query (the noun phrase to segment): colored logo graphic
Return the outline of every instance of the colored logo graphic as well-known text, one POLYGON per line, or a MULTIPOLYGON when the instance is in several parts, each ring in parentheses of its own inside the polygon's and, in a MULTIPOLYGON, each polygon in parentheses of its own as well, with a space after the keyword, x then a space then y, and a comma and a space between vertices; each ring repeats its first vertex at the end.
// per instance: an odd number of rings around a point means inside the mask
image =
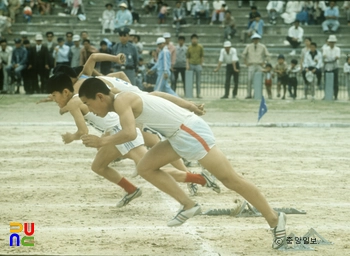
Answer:
POLYGON ((34 230, 34 223, 24 223, 24 229, 22 224, 18 222, 10 222, 10 233, 12 233, 9 238, 9 245, 12 246, 20 246, 21 243, 23 247, 24 246, 34 246, 34 237, 33 235, 35 231, 34 230), (21 240, 20 235, 20 234, 23 230, 26 236, 21 237, 23 238, 21 240))

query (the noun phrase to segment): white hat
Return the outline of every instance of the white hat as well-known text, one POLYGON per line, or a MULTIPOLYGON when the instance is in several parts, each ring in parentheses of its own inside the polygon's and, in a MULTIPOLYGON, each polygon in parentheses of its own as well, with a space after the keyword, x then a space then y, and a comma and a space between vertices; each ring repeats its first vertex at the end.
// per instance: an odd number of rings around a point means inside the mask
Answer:
POLYGON ((307 81, 311 83, 313 81, 314 77, 314 75, 312 71, 307 71, 309 72, 306 72, 305 76, 307 81))
POLYGON ((225 41, 224 43, 224 47, 231 47, 232 45, 230 41, 225 41))
POLYGON ((330 35, 327 41, 330 42, 337 42, 337 39, 335 35, 330 35))
POLYGON ((36 34, 35 39, 36 40, 43 40, 43 38, 42 34, 36 34))
POLYGON ((163 34, 163 37, 166 38, 170 38, 171 36, 171 34, 167 32, 163 34))
POLYGON ((80 36, 78 35, 74 35, 72 39, 73 42, 78 41, 80 41, 80 36))
POLYGON ((258 33, 254 33, 251 37, 251 39, 255 39, 258 38, 256 39, 261 39, 261 37, 258 33))
POLYGON ((137 32, 133 29, 130 29, 129 34, 130 35, 135 35, 136 33, 137 32))
POLYGON ((20 35, 27 35, 27 31, 22 31, 21 30, 20 35))
POLYGON ((165 43, 166 42, 164 38, 163 37, 159 37, 159 39, 158 37, 156 42, 157 46, 158 44, 165 43))
POLYGON ((118 5, 120 6, 118 7, 122 7, 127 8, 127 5, 124 3, 122 3, 118 5))

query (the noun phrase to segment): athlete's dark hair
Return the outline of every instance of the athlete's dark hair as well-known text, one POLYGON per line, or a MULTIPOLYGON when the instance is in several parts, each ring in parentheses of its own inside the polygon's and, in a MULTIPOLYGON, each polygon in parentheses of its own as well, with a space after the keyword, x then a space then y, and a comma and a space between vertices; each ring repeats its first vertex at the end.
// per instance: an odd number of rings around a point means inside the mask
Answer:
POLYGON ((64 73, 68 75, 69 77, 73 78, 77 78, 77 76, 81 71, 78 73, 72 68, 70 66, 64 65, 58 65, 60 66, 56 66, 53 70, 53 74, 60 73, 64 73))
POLYGON ((101 93, 105 95, 109 95, 110 90, 106 85, 104 82, 99 79, 95 78, 87 78, 82 84, 79 90, 79 97, 85 97, 89 99, 95 99, 97 93, 101 93))
POLYGON ((56 91, 62 93, 64 89, 67 89, 72 92, 74 91, 73 84, 71 79, 69 75, 66 74, 61 72, 57 72, 57 73, 50 77, 47 82, 48 90, 48 91, 50 94, 56 91))

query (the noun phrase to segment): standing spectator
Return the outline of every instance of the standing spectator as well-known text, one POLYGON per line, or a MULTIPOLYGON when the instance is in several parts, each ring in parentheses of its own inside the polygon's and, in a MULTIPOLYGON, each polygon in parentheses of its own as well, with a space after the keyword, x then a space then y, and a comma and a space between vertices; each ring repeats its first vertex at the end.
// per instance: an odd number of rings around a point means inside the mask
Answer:
POLYGON ((181 36, 179 37, 178 38, 178 44, 176 47, 176 63, 175 61, 173 72, 174 70, 174 83, 172 84, 172 88, 176 93, 177 81, 180 73, 181 75, 181 79, 183 83, 184 93, 185 91, 186 85, 185 81, 186 61, 187 46, 184 44, 185 40, 185 36, 181 36))
POLYGON ((224 28, 224 40, 229 40, 234 36, 236 32, 235 25, 235 19, 231 16, 231 12, 230 11, 226 11, 225 14, 225 18, 222 24, 222 25, 224 28))
POLYGON ((2 88, 1 93, 2 93, 6 94, 8 89, 8 82, 9 84, 8 77, 8 73, 6 70, 6 68, 10 66, 11 62, 12 54, 12 47, 7 45, 7 40, 5 39, 0 39, 0 47, 1 45, 0 54, 0 68, 3 75, 2 88))
POLYGON ((342 9, 343 8, 345 10, 347 21, 347 25, 350 26, 350 1, 344 1, 342 9))
POLYGON ((348 55, 346 59, 346 62, 344 64, 343 70, 345 78, 345 83, 347 88, 348 94, 348 101, 350 101, 350 56, 348 55))
POLYGON ((323 62, 323 57, 321 52, 317 50, 317 44, 313 42, 312 42, 310 46, 310 51, 306 53, 303 64, 303 69, 302 73, 305 83, 305 98, 307 98, 307 95, 308 87, 311 86, 311 91, 312 95, 310 96, 314 97, 314 87, 309 79, 313 78, 315 75, 317 78, 317 85, 320 90, 321 88, 321 82, 323 62), (307 72, 311 72, 310 75, 312 75, 308 80, 306 76, 307 72))
POLYGON ((274 71, 277 75, 277 97, 280 97, 281 85, 283 86, 283 93, 282 100, 286 99, 285 98, 286 91, 286 87, 288 83, 288 79, 287 70, 288 67, 286 63, 285 64, 285 59, 284 55, 280 54, 278 57, 278 61, 275 67, 274 71))
POLYGON ((129 34, 130 30, 127 28, 122 28, 119 32, 119 38, 120 42, 114 45, 112 49, 112 54, 115 55, 122 53, 126 56, 126 61, 124 64, 120 65, 116 65, 115 68, 118 71, 123 71, 127 76, 132 84, 135 85, 136 81, 136 71, 138 63, 139 56, 138 55, 137 49, 133 44, 129 42, 129 34))
POLYGON ((171 71, 172 71, 176 61, 176 49, 173 43, 170 41, 171 35, 171 34, 167 32, 163 34, 163 38, 164 38, 166 42, 165 41, 165 45, 168 49, 171 55, 171 71))
MULTIPOLYGON (((107 75, 107 74, 111 73, 112 63, 113 62, 107 61, 104 61, 100 62, 100 71, 103 75, 107 75)), ((99 52, 102 53, 108 54, 112 54, 112 52, 110 48, 108 47, 107 42, 102 40, 100 43, 100 47, 99 52)))
POLYGON ((265 79, 265 87, 268 94, 268 99, 272 99, 272 79, 274 75, 273 73, 272 66, 270 63, 267 63, 262 71, 263 73, 264 71, 265 79))
POLYGON ((146 69, 144 65, 144 61, 143 58, 139 57, 139 59, 137 71, 136 86, 139 87, 140 90, 144 90, 145 89, 143 85, 143 84, 146 79, 145 80, 146 74, 146 69))
POLYGON ((218 20, 221 23, 224 19, 225 12, 227 9, 227 8, 226 4, 224 0, 214 0, 213 3, 213 10, 212 14, 211 21, 210 25, 213 25, 213 21, 214 22, 218 20))
POLYGON ((12 24, 13 23, 15 23, 16 14, 20 13, 19 12, 20 6, 21 8, 21 4, 20 0, 8 0, 8 5, 9 15, 11 19, 12 24))
POLYGON ((30 23, 32 18, 32 10, 30 6, 29 7, 29 3, 25 3, 25 6, 23 10, 23 15, 27 23, 30 23))
POLYGON ((34 91, 44 93, 48 93, 47 90, 47 81, 49 77, 50 68, 49 65, 49 51, 47 47, 43 45, 42 44, 43 37, 40 33, 35 36, 36 45, 31 48, 31 54, 29 55, 28 62, 28 70, 32 70, 34 80, 32 82, 32 86, 34 91), (38 75, 40 78, 40 89, 39 86, 38 75))
POLYGON ((195 19, 197 20, 197 24, 200 24, 200 18, 202 18, 204 17, 207 22, 209 19, 209 5, 208 1, 203 0, 199 0, 198 2, 197 0, 195 7, 194 5, 195 11, 195 19))
POLYGON ((113 5, 110 3, 109 3, 105 5, 106 9, 107 10, 104 10, 102 17, 102 32, 103 34, 108 33, 112 33, 114 29, 114 22, 115 16, 116 18, 115 12, 113 9, 113 5))
POLYGON ((64 39, 61 37, 60 36, 57 40, 58 44, 55 48, 54 53, 53 51, 53 56, 55 60, 55 66, 65 65, 69 66, 70 65, 69 60, 69 54, 70 48, 66 45, 64 43, 64 39))
POLYGON ((327 7, 325 3, 325 1, 320 1, 316 0, 318 1, 314 1, 314 19, 316 24, 323 24, 321 23, 325 20, 324 13, 327 7))
POLYGON ((114 25, 115 31, 117 31, 118 32, 122 27, 133 24, 132 23, 132 16, 131 12, 127 9, 127 5, 124 3, 119 4, 120 10, 117 11, 114 25))
POLYGON ((303 65, 305 57, 305 56, 310 49, 311 43, 312 43, 312 39, 310 37, 306 37, 304 40, 304 45, 306 46, 302 49, 300 57, 300 67, 302 71, 303 69, 303 65))
POLYGON ((27 51, 22 45, 22 40, 18 38, 14 40, 15 44, 15 49, 13 50, 12 57, 10 65, 6 67, 6 71, 8 72, 8 76, 12 78, 12 82, 11 83, 10 82, 8 87, 9 93, 13 93, 15 90, 15 84, 17 84, 17 89, 15 93, 19 95, 19 90, 21 83, 22 79, 22 75, 21 74, 22 70, 26 68, 27 56, 27 51))
POLYGON ((290 24, 294 22, 296 18, 297 12, 298 14, 301 10, 302 8, 300 1, 289 1, 286 6, 285 12, 280 16, 283 18, 285 24, 290 24))
POLYGON ((331 32, 337 32, 339 25, 340 25, 338 20, 339 16, 339 11, 337 6, 335 6, 335 1, 330 1, 330 4, 327 8, 324 15, 326 20, 322 23, 322 28, 325 34, 329 32, 329 27, 331 27, 331 32))
POLYGON ((54 68, 54 63, 55 63, 53 55, 54 50, 57 45, 54 41, 54 33, 52 31, 48 31, 47 33, 46 31, 46 37, 47 43, 46 41, 46 46, 49 52, 49 65, 50 69, 54 68))
POLYGON ((38 4, 41 16, 42 15, 50 14, 51 6, 50 0, 38 0, 38 4))
POLYGON ((337 100, 338 92, 338 63, 341 55, 341 51, 339 47, 335 46, 335 44, 337 41, 337 39, 335 35, 330 35, 328 39, 329 47, 325 48, 324 52, 323 50, 323 55, 325 66, 324 65, 325 73, 333 73, 334 75, 334 82, 333 80, 334 88, 334 99, 337 100))
POLYGON ((260 15, 261 14, 257 11, 257 7, 255 6, 251 6, 251 10, 249 14, 249 19, 247 28, 249 29, 251 25, 255 20, 256 15, 260 15))
POLYGON ((143 50, 143 44, 140 42, 141 38, 139 35, 134 35, 133 42, 133 43, 137 49, 139 55, 141 55, 143 50))
POLYGON ((299 20, 295 20, 294 25, 295 26, 290 27, 288 31, 288 35, 286 38, 286 39, 292 47, 293 49, 290 55, 294 55, 296 54, 296 50, 300 45, 302 41, 304 32, 303 27, 302 29, 299 25, 299 20))
POLYGON ((80 65, 80 54, 82 50, 85 47, 80 44, 80 36, 78 35, 74 35, 73 38, 73 46, 70 47, 71 65, 69 66, 74 67, 76 67, 80 65))
POLYGON ((27 68, 23 69, 22 72, 23 86, 26 94, 40 93, 38 92, 40 91, 34 91, 33 88, 32 84, 35 79, 35 77, 33 76, 37 75, 33 73, 31 69, 28 69, 29 61, 30 58, 31 60, 31 56, 33 48, 34 47, 31 47, 29 40, 25 39, 27 40, 22 40, 23 42, 24 47, 27 51, 27 60, 26 64, 27 68))
POLYGON ((169 81, 170 77, 171 57, 170 53, 167 47, 166 48, 166 43, 165 38, 162 37, 158 38, 156 43, 159 49, 160 47, 160 51, 157 62, 148 72, 148 73, 152 73, 153 71, 157 70, 157 75, 158 75, 155 87, 154 86, 154 91, 159 91, 169 93, 169 94, 177 96, 177 94, 171 89, 168 81, 169 81))
POLYGON ((271 24, 277 24, 277 22, 276 20, 282 12, 283 10, 283 2, 279 0, 280 1, 269 1, 269 2, 266 8, 268 12, 269 18, 270 25, 271 24))
POLYGON ((263 32, 264 22, 261 18, 260 14, 256 14, 255 19, 255 20, 251 25, 249 29, 241 32, 241 42, 245 42, 246 40, 246 36, 250 37, 254 34, 256 33, 260 35, 262 38, 263 32))
MULTIPOLYGON (((143 86, 144 90, 149 92, 153 91, 154 86, 157 80, 157 74, 156 72, 152 74, 148 73, 147 74, 145 78, 145 83, 144 81, 143 86)), ((151 50, 148 54, 152 57, 150 61, 147 65, 147 69, 149 70, 155 65, 157 61, 157 57, 156 50, 151 50)))
POLYGON ((87 31, 82 31, 80 34, 81 43, 83 46, 83 41, 90 38, 89 37, 89 36, 87 31))
POLYGON ((198 43, 198 38, 197 34, 192 34, 191 37, 191 44, 188 48, 186 55, 186 69, 188 70, 192 70, 196 76, 196 92, 197 98, 202 98, 201 95, 201 76, 202 68, 204 60, 204 50, 202 45, 198 43))
POLYGON ((297 84, 298 86, 297 76, 300 71, 300 67, 296 64, 298 64, 298 62, 296 59, 292 59, 291 62, 291 64, 287 71, 288 77, 288 89, 291 97, 295 100, 297 96, 297 84))
POLYGON ((89 39, 85 39, 83 42, 83 48, 81 49, 80 56, 80 66, 84 65, 92 53, 96 53, 99 51, 93 46, 92 46, 89 39))
POLYGON ((242 54, 245 64, 248 68, 248 79, 247 94, 246 99, 251 99, 252 97, 252 85, 255 73, 260 72, 262 71, 262 67, 266 61, 268 61, 270 55, 265 45, 262 44, 258 41, 262 38, 259 34, 255 33, 251 38, 253 42, 252 43, 247 45, 244 50, 242 54))
POLYGON ((234 88, 232 94, 232 99, 236 98, 238 89, 239 73, 239 60, 238 58, 236 49, 232 47, 231 42, 229 41, 225 41, 224 44, 224 48, 220 50, 220 55, 218 65, 216 69, 214 69, 214 72, 217 72, 220 68, 223 62, 224 63, 226 64, 226 73, 225 88, 225 92, 224 96, 221 97, 221 99, 226 99, 229 97, 230 85, 231 78, 233 75, 234 81, 234 88))
POLYGON ((176 4, 176 6, 173 11, 173 23, 176 27, 176 35, 177 37, 180 32, 180 25, 186 24, 185 17, 186 16, 185 11, 182 7, 180 1, 177 1, 176 4))
POLYGON ((72 44, 74 44, 72 40, 73 34, 73 32, 67 32, 66 34, 66 38, 65 45, 69 46, 70 47, 74 45, 72 44))

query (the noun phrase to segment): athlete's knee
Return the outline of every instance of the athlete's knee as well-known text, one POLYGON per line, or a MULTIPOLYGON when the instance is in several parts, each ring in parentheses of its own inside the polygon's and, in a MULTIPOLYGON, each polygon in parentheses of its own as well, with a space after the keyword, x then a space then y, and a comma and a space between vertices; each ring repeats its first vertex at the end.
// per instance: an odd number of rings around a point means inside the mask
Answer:
POLYGON ((100 164, 94 163, 91 166, 91 170, 97 174, 103 176, 104 176, 105 171, 106 167, 107 166, 101 166, 100 164))
POLYGON ((218 178, 222 184, 228 188, 237 192, 241 191, 241 190, 244 186, 244 178, 236 174, 229 174, 218 178))

